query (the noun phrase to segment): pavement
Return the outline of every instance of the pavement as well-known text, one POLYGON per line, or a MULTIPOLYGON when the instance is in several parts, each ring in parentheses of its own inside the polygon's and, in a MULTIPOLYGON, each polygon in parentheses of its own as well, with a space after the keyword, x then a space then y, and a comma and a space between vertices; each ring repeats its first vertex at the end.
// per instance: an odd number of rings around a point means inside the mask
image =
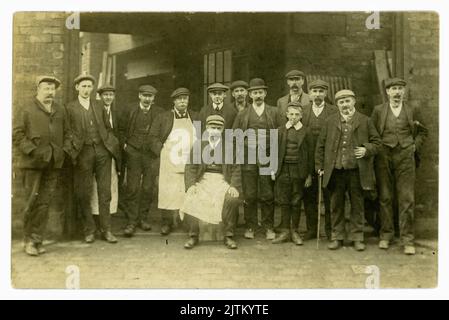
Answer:
POLYGON ((426 239, 417 242, 417 251, 415 256, 407 256, 402 253, 402 249, 396 242, 386 251, 377 248, 377 238, 366 234, 367 249, 363 252, 356 252, 348 242, 339 250, 333 251, 327 250, 327 240, 322 237, 318 250, 315 240, 306 241, 303 246, 296 246, 292 243, 274 244, 264 238, 264 234, 259 232, 253 240, 243 239, 244 228, 239 227, 235 238, 240 246, 237 250, 228 250, 221 241, 204 241, 191 250, 184 249, 183 245, 188 236, 180 227, 168 236, 161 236, 157 224, 151 232, 138 231, 133 238, 119 237, 118 244, 111 244, 99 239, 93 244, 86 244, 79 240, 73 241, 52 241, 45 243, 48 252, 38 257, 27 256, 23 251, 22 242, 16 239, 12 243, 12 264, 11 285, 15 288, 65 288, 69 287, 84 288, 374 288, 432 288, 437 286, 437 271, 438 253, 436 240, 426 239))

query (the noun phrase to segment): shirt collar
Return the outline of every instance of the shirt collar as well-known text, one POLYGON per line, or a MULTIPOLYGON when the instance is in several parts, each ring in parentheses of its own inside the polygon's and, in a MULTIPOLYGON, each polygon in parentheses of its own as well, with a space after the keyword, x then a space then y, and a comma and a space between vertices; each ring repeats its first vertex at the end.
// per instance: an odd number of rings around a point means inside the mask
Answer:
POLYGON ((87 99, 80 96, 78 96, 78 100, 81 105, 87 110, 89 109, 90 105, 90 98, 87 98, 87 99))
POLYGON ((403 105, 403 101, 401 101, 398 105, 397 107, 393 107, 390 101, 389 105, 390 107, 390 108, 394 109, 399 110, 401 109, 403 105))
POLYGON ((262 111, 265 107, 265 102, 263 103, 259 106, 258 106, 254 103, 252 104, 253 108, 258 110, 262 109, 262 111))
MULTIPOLYGON (((180 115, 182 114, 175 108, 174 109, 173 107, 174 111, 178 117, 182 117, 184 115, 180 115)), ((184 112, 185 117, 186 116, 188 116, 188 113, 186 109, 184 112)))
POLYGON ((208 139, 209 144, 212 148, 213 149, 214 149, 218 146, 221 141, 221 137, 218 137, 220 138, 214 140, 213 142, 209 136, 208 139))
POLYGON ((321 104, 318 106, 314 103, 316 102, 313 102, 312 107, 315 108, 323 108, 325 105, 324 99, 321 104))
POLYGON ((223 101, 221 104, 217 105, 213 103, 213 108, 216 109, 217 109, 217 106, 220 111, 223 107, 223 103, 224 105, 223 101))
POLYGON ((292 127, 295 127, 293 128, 297 131, 300 130, 303 126, 301 122, 302 121, 298 121, 298 123, 294 126, 292 124, 290 121, 288 121, 285 126, 286 126, 286 129, 290 129, 292 127))

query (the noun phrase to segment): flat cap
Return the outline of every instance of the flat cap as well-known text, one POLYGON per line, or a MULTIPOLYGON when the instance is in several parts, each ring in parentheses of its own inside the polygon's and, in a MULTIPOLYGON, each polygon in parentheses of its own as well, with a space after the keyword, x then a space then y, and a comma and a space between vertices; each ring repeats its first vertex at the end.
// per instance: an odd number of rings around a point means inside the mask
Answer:
POLYGON ((100 95, 101 94, 104 92, 110 91, 115 92, 115 87, 110 84, 106 84, 102 85, 97 91, 100 95))
POLYGON ((208 92, 213 91, 222 91, 227 92, 225 91, 229 90, 229 87, 220 83, 213 83, 207 87, 207 90, 208 92))
POLYGON ((355 99, 355 95, 353 91, 346 89, 342 90, 341 90, 337 92, 336 91, 335 97, 335 101, 340 100, 338 99, 349 97, 354 97, 355 99))
POLYGON ((145 85, 141 85, 139 88, 139 93, 147 93, 151 94, 156 95, 158 91, 153 86, 146 84, 145 85))
POLYGON ((386 89, 390 87, 395 85, 406 86, 407 84, 405 80, 400 78, 388 78, 390 79, 385 79, 384 84, 386 89))
POLYGON ((304 72, 297 70, 292 70, 288 72, 285 76, 287 79, 297 77, 301 77, 305 78, 305 76, 304 72))
POLYGON ((207 117, 206 121, 206 125, 210 125, 212 124, 224 126, 225 122, 224 118, 222 116, 218 115, 211 115, 207 117))
POLYGON ((231 90, 234 90, 235 88, 242 87, 246 89, 250 88, 249 87, 248 83, 242 80, 238 80, 233 82, 232 83, 230 87, 231 90))
POLYGON ((49 76, 43 75, 42 76, 38 76, 36 80, 36 86, 37 86, 42 82, 48 82, 53 83, 55 84, 55 88, 57 88, 59 87, 61 83, 60 80, 53 76, 49 76))
POLYGON ((319 79, 317 79, 312 81, 309 84, 309 89, 316 88, 322 88, 328 91, 329 85, 326 81, 319 79))
POLYGON ((265 84, 264 80, 260 78, 255 78, 250 80, 249 85, 248 91, 260 89, 266 89, 268 88, 265 84))
POLYGON ((293 102, 289 102, 287 106, 288 107, 293 107, 300 108, 302 109, 303 107, 301 103, 296 101, 291 101, 293 102))
POLYGON ((183 87, 175 89, 171 95, 171 98, 175 98, 181 95, 190 95, 190 91, 186 88, 181 88, 183 87))
POLYGON ((78 76, 74 79, 74 84, 77 84, 84 80, 90 80, 94 84, 96 83, 96 79, 91 75, 87 74, 83 74, 78 76))

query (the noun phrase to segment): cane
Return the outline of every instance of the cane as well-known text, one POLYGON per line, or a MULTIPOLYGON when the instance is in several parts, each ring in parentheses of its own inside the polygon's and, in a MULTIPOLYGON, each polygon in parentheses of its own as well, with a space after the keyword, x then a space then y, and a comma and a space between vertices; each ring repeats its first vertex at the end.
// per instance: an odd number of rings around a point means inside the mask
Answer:
POLYGON ((320 226, 321 208, 322 189, 322 171, 319 171, 318 176, 318 210, 317 229, 317 249, 319 249, 320 233, 320 226))

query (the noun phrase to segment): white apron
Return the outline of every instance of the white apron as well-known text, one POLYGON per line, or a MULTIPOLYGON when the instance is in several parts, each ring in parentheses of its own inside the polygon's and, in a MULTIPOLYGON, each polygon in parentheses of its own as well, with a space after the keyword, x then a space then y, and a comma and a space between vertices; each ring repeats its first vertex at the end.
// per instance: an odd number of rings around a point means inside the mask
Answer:
POLYGON ((173 128, 162 148, 160 156, 159 186, 158 203, 158 208, 169 210, 178 210, 183 205, 185 194, 184 169, 190 154, 190 151, 196 139, 195 129, 191 120, 190 118, 174 119, 173 128))
POLYGON ((205 172, 200 182, 196 184, 194 188, 189 188, 186 194, 184 203, 180 210, 183 214, 188 214, 197 218, 204 222, 212 224, 219 224, 222 220, 222 211, 226 193, 230 186, 224 179, 223 174, 205 172))
MULTIPOLYGON (((110 209, 110 213, 113 214, 117 212, 118 204, 118 176, 116 168, 116 163, 114 158, 112 158, 111 171, 111 196, 110 209)), ((92 214, 99 215, 98 195, 97 188, 97 184, 96 179, 94 174, 93 179, 93 185, 91 198, 91 202, 92 214)), ((113 126, 112 115, 110 115, 109 119, 111 126, 113 126)))

